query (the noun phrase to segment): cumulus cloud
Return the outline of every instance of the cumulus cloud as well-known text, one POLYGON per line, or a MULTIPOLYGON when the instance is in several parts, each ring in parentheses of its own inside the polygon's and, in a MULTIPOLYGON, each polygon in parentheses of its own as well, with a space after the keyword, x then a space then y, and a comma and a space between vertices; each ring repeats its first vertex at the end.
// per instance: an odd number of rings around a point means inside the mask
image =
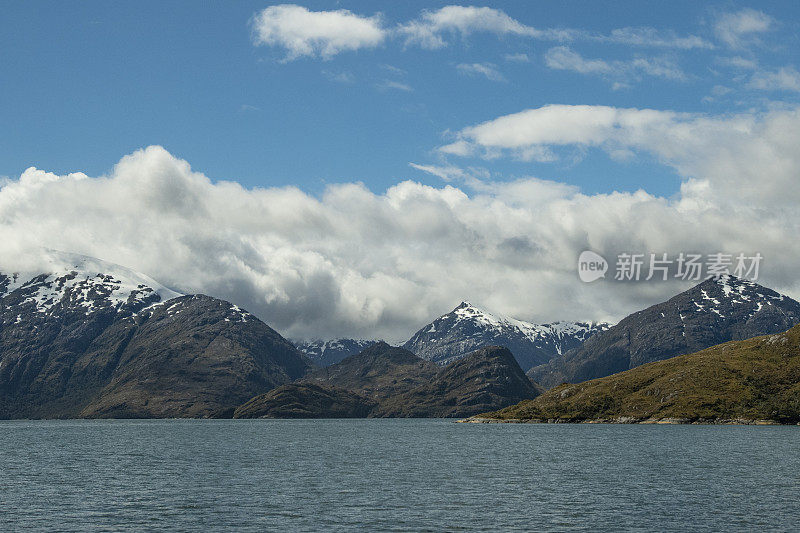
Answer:
POLYGON ((567 70, 583 74, 598 75, 615 81, 622 84, 638 79, 643 75, 673 80, 684 80, 686 77, 682 70, 672 61, 666 58, 656 58, 638 57, 627 61, 618 60, 588 59, 566 46, 558 46, 548 50, 545 55, 545 63, 550 68, 558 70, 567 70))
POLYGON ((463 63, 456 66, 457 70, 461 73, 470 76, 481 76, 493 81, 501 82, 506 81, 505 77, 500 73, 495 65, 491 63, 481 63, 463 64, 463 63))
POLYGON ((724 13, 719 16, 714 25, 714 30, 717 38, 725 44, 733 48, 741 48, 758 42, 758 35, 768 31, 772 28, 774 21, 771 17, 764 13, 750 8, 746 8, 739 11, 724 13))
POLYGON ((379 16, 365 17, 357 15, 347 10, 325 11, 314 12, 297 5, 279 5, 266 8, 255 15, 252 20, 253 36, 255 45, 277 46, 286 50, 286 60, 293 60, 303 56, 316 57, 328 59, 342 52, 375 47, 381 44, 388 33, 383 27, 379 16))
POLYGON ((45 247, 86 254, 134 268, 180 291, 208 293, 240 304, 291 338, 312 338, 340 336, 381 337, 400 342, 432 318, 467 298, 501 313, 539 322, 560 319, 616 319, 685 288, 687 283, 622 284, 599 282, 590 285, 579 283, 574 266, 580 252, 590 248, 612 259, 619 251, 664 252, 760 252, 764 255, 763 282, 797 296, 797 266, 800 255, 798 200, 800 113, 796 109, 730 117, 707 117, 659 111, 587 106, 551 106, 505 117, 462 131, 463 142, 478 149, 493 147, 503 154, 536 146, 575 144, 652 152, 683 175, 682 191, 672 199, 655 196, 644 191, 586 195, 573 185, 531 178, 497 183, 484 174, 471 184, 461 178, 475 174, 451 165, 414 165, 418 169, 455 181, 435 187, 408 180, 376 193, 359 184, 332 185, 318 198, 293 187, 247 189, 234 182, 215 182, 157 145, 123 157, 108 175, 93 178, 81 173, 57 175, 33 167, 0 187, 0 259, 3 269, 24 250, 45 247))

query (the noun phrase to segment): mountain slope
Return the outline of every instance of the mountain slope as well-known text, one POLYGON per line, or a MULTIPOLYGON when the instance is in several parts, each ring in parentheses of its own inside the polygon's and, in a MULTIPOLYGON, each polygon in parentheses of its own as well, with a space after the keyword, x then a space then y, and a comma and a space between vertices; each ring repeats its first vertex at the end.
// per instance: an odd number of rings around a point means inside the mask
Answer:
POLYGON ((531 370, 528 375, 541 385, 549 388, 564 382, 575 383, 613 374, 647 363, 697 351, 724 342, 784 331, 800 322, 800 303, 757 284, 730 276, 724 276, 718 279, 709 279, 667 301, 630 315, 615 326, 590 338, 581 346, 531 370))
POLYGON ((578 346, 595 333, 607 329, 610 325, 603 323, 558 322, 550 324, 536 325, 509 318, 495 316, 466 302, 462 303, 451 312, 440 317, 418 331, 403 347, 423 358, 442 364, 446 364, 462 357, 481 347, 494 345, 506 347, 513 353, 523 370, 542 364, 574 347, 578 346))
POLYGON ((298 341, 294 343, 298 350, 305 354, 313 363, 319 366, 326 367, 339 362, 348 357, 358 353, 372 345, 378 341, 372 340, 339 339, 324 341, 298 341))
POLYGON ((614 375, 574 385, 566 384, 551 390, 535 399, 492 413, 482 415, 476 419, 533 421, 682 422, 727 422, 750 423, 765 421, 787 424, 800 423, 800 325, 784 333, 725 343, 696 353, 651 363, 614 375))
POLYGON ((212 416, 235 407, 254 395, 299 377, 309 370, 309 363, 294 347, 263 323, 232 304, 204 296, 182 296, 126 268, 85 257, 53 253, 49 272, 0 276, 0 418, 141 417, 212 416))
POLYGON ((524 399, 534 398, 542 392, 526 376, 509 350, 502 347, 485 347, 457 360, 441 370, 432 380, 406 393, 389 398, 382 402, 374 415, 385 417, 463 417, 513 404, 524 399))
POLYGON ((325 368, 318 369, 310 373, 304 380, 318 382, 344 389, 350 390, 369 398, 382 399, 406 392, 431 380, 437 373, 439 369, 435 364, 424 360, 401 348, 392 347, 384 342, 378 342, 357 354, 346 358, 340 362, 325 368))
POLYGON ((252 399, 235 410, 234 418, 366 418, 378 404, 353 392, 316 383, 305 382, 287 384, 252 399))

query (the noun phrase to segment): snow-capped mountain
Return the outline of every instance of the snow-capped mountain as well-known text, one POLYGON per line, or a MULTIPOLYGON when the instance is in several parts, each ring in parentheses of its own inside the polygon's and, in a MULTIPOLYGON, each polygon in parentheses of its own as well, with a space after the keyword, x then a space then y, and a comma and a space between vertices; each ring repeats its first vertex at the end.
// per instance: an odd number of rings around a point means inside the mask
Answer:
POLYGON ((711 278, 664 302, 630 315, 608 330, 593 337, 581 346, 530 371, 528 375, 545 387, 551 387, 564 382, 576 383, 613 374, 647 363, 695 352, 724 342, 783 332, 800 322, 800 303, 784 295, 750 281, 727 275, 717 279, 711 278))
POLYGON ((556 322, 548 324, 535 324, 491 314, 467 302, 463 302, 452 311, 438 318, 418 331, 403 347, 421 357, 443 365, 460 358, 481 347, 495 345, 506 347, 512 352, 524 371, 543 363, 581 344, 592 335, 609 327, 607 323, 579 322, 556 322))
POLYGON ((0 273, 0 418, 217 416, 229 411, 254 396, 302 376, 311 367, 305 357, 275 331, 249 313, 231 303, 204 295, 182 295, 128 268, 87 257, 55 252, 49 254, 40 272, 0 273))
POLYGON ((21 312, 34 311, 43 315, 56 315, 69 311, 82 311, 87 315, 99 311, 113 311, 128 316, 152 305, 176 298, 183 295, 165 287, 147 276, 122 266, 81 255, 50 251, 42 263, 42 269, 36 272, 0 274, 0 294, 6 306, 12 306, 21 312))
POLYGON ((317 365, 325 367, 335 364, 352 355, 359 353, 368 347, 379 341, 375 340, 363 340, 342 338, 333 340, 321 341, 298 341, 294 342, 295 346, 317 365))

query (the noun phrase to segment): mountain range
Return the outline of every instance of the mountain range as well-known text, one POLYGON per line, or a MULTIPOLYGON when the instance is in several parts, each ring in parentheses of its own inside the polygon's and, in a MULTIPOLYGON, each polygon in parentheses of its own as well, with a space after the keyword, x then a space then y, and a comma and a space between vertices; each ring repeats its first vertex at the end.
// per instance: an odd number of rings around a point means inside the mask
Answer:
MULTIPOLYGON (((205 295, 183 295, 129 269, 92 258, 52 252, 47 267, 31 273, 0 273, 0 418, 337 417, 470 416, 538 397, 544 390, 566 382, 581 382, 620 373, 731 341, 784 332, 800 322, 800 303, 759 285, 729 276, 707 280, 665 302, 628 316, 618 324, 565 322, 537 325, 494 315, 465 302, 421 329, 400 348, 381 342, 346 340, 293 345, 261 320, 234 304, 205 295)), ((791 334, 779 342, 796 351, 791 334)), ((719 372, 728 363, 712 358, 719 372)))
POLYGON ((406 350, 380 342, 329 367, 316 370, 297 382, 286 385, 255 398, 236 410, 234 418, 249 418, 414 417, 463 417, 512 405, 520 401, 537 397, 542 391, 527 378, 509 350, 501 347, 485 347, 451 363, 444 368, 416 356, 406 350))

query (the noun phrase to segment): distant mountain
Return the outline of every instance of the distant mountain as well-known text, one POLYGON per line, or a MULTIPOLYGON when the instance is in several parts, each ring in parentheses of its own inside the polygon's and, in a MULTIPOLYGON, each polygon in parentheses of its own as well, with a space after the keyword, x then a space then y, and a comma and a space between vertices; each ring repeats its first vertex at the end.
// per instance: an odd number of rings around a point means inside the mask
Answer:
POLYGON ((392 347, 384 343, 377 343, 369 348, 330 367, 319 369, 297 382, 280 387, 250 400, 235 410, 235 418, 323 418, 380 417, 463 417, 515 404, 521 400, 534 398, 543 391, 528 379, 510 352, 502 347, 486 347, 458 360, 443 368, 415 356, 404 349, 392 347))
MULTIPOLYGON (((473 420, 552 421, 569 422, 598 421, 602 422, 755 423, 769 422, 787 424, 800 424, 800 326, 796 326, 788 332, 721 344, 699 352, 643 365, 614 375, 577 384, 563 384, 534 399, 493 413, 481 415, 473 420)), ((727 286, 738 292, 739 285, 728 280, 727 286)))
POLYGON ((373 416, 392 417, 462 417, 514 404, 525 399, 532 399, 539 395, 542 391, 528 379, 509 350, 502 347, 485 347, 453 362, 441 370, 430 382, 419 386, 406 393, 386 399, 378 408, 373 416))
POLYGON ((370 400, 351 391, 310 382, 303 382, 284 385, 262 395, 255 397, 235 410, 233 418, 367 418, 377 405, 376 401, 370 400))
POLYGON ((359 353, 346 358, 340 362, 330 366, 312 371, 304 380, 318 382, 355 392, 369 398, 382 399, 409 391, 418 386, 427 383, 435 377, 439 369, 434 363, 421 359, 405 349, 393 347, 384 342, 377 342, 359 353))
POLYGON ((365 340, 347 339, 343 338, 334 340, 322 341, 298 341, 294 343, 298 350, 304 353, 314 364, 324 367, 337 363, 349 356, 356 354, 375 343, 375 340, 365 340))
POLYGON ((563 382, 576 383, 617 373, 648 363, 694 352, 720 343, 784 331, 800 322, 800 303, 788 297, 752 282, 728 276, 717 279, 709 279, 667 301, 630 315, 615 326, 588 339, 584 344, 545 364, 532 369, 527 375, 548 389, 563 382))
POLYGON ((164 287, 146 276, 117 265, 82 256, 52 253, 45 272, 22 274, 0 274, 0 418, 129 417, 200 417, 225 415, 249 398, 304 375, 311 366, 305 357, 271 328, 239 307, 205 295, 183 296, 164 287))
POLYGON ((406 350, 378 342, 363 351, 329 367, 314 370, 298 382, 287 385, 251 400, 236 410, 234 416, 245 418, 276 417, 301 418, 356 417, 464 417, 514 404, 522 400, 535 397, 543 391, 527 378, 509 350, 499 347, 483 348, 455 361, 443 368, 420 358, 406 350))
POLYGON ((491 314, 463 301, 458 307, 419 330, 403 347, 423 358, 444 365, 456 360, 484 346, 505 346, 513 353, 523 370, 542 364, 580 345, 591 336, 611 326, 605 323, 559 322, 538 325, 491 314))

